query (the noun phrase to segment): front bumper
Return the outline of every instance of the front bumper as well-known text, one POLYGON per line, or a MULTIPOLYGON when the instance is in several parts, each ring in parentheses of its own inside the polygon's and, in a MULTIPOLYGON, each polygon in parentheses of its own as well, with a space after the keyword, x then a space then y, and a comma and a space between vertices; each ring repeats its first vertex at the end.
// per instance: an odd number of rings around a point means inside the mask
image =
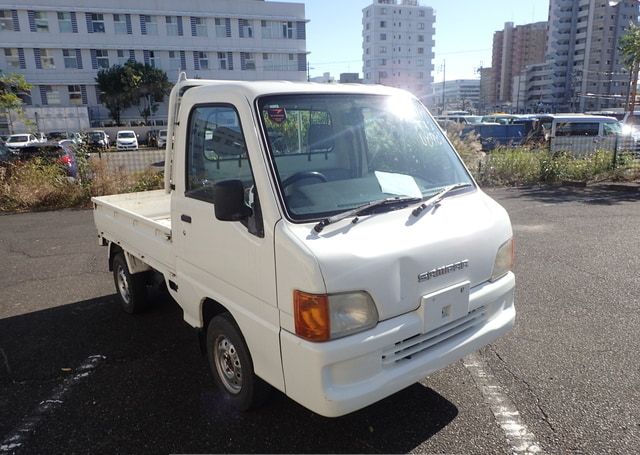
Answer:
POLYGON ((138 148, 138 144, 134 143, 130 144, 126 144, 118 143, 117 145, 117 149, 120 150, 137 150, 138 148))
POLYGON ((443 327, 423 335, 424 320, 420 309, 379 323, 375 328, 355 335, 325 343, 314 343, 306 341, 287 331, 281 331, 281 344, 286 394, 312 411, 327 417, 337 417, 363 408, 411 385, 429 375, 494 341, 512 328, 515 320, 514 296, 515 276, 510 273, 494 283, 485 283, 471 289, 469 297, 469 313, 457 327, 443 334, 443 327), (410 355, 388 356, 399 345, 410 345, 407 351, 410 355))

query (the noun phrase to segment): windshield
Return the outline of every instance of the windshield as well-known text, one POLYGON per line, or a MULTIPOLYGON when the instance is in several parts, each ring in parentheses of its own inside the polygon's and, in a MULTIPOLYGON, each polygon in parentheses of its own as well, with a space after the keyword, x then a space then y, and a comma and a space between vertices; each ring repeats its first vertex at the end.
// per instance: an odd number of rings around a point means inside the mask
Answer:
POLYGON ((95 140, 102 140, 103 138, 103 133, 99 132, 90 132, 89 135, 90 139, 95 140))
POLYGON ((132 132, 119 132, 118 134, 118 138, 134 138, 135 136, 136 135, 132 132))
POLYGON ((13 143, 28 142, 28 136, 26 135, 19 135, 15 136, 10 136, 7 142, 9 143, 13 143))
POLYGON ((373 201, 397 197, 426 198, 448 185, 473 182, 441 131, 422 105, 416 100, 407 96, 387 96, 348 94, 300 95, 265 96, 259 100, 259 108, 284 203, 291 219, 303 221, 320 218, 343 212, 373 201))
POLYGON ((167 134, 167 131, 165 130, 161 130, 159 133, 159 137, 166 138, 167 134))

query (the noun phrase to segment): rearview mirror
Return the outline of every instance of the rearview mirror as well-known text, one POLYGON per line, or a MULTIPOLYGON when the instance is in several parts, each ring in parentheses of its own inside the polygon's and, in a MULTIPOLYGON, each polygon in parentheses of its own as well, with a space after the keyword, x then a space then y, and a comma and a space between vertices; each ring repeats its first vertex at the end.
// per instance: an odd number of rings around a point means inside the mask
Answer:
POLYGON ((214 206, 216 218, 221 221, 241 221, 245 220, 252 214, 252 210, 245 204, 244 188, 243 183, 239 180, 226 180, 218 182, 214 185, 214 206))

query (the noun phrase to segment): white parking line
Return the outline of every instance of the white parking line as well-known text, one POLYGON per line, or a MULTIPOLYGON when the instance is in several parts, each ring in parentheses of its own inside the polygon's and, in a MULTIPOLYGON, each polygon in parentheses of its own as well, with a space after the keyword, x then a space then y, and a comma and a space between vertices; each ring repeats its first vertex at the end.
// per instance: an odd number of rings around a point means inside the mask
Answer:
POLYGON ((463 363, 469 372, 492 412, 497 422, 504 432, 512 452, 518 454, 536 454, 541 453, 541 449, 537 442, 534 434, 525 426, 513 401, 503 392, 502 388, 490 369, 477 353, 469 355, 463 359, 463 363))
POLYGON ((40 402, 38 406, 34 411, 31 416, 27 417, 21 422, 20 426, 15 429, 10 436, 3 440, 0 444, 0 453, 7 453, 19 448, 23 445, 26 439, 36 428, 39 423, 51 412, 63 404, 63 399, 72 387, 91 374, 100 362, 107 357, 100 355, 94 355, 89 357, 76 369, 76 373, 72 376, 66 379, 57 387, 53 391, 49 398, 40 402))

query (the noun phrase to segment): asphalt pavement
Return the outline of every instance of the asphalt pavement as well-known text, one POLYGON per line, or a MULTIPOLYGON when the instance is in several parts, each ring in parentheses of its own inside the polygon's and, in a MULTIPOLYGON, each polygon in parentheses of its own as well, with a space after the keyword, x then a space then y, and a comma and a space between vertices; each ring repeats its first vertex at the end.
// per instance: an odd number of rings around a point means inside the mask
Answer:
POLYGON ((599 188, 509 189, 489 191, 510 213, 514 227, 517 255, 516 329, 477 355, 481 374, 465 359, 374 405, 338 420, 319 417, 277 392, 262 409, 241 414, 230 407, 215 388, 197 342, 196 332, 183 322, 180 308, 158 291, 154 310, 133 317, 121 311, 115 298, 112 277, 107 269, 105 248, 98 246, 91 211, 61 211, 0 216, 0 453, 262 453, 266 452, 335 453, 521 453, 538 450, 548 453, 637 453, 640 442, 640 277, 640 192, 599 188), (496 409, 509 403, 536 445, 526 449, 518 448, 496 409), (487 390, 499 392, 498 407, 487 390))

